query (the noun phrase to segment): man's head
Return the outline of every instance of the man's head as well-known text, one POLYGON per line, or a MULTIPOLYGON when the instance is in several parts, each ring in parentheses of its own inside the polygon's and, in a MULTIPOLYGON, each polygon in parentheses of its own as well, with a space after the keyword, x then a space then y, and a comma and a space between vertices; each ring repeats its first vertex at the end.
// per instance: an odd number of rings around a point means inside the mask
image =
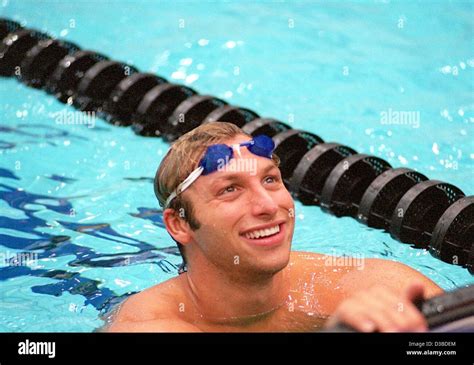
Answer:
MULTIPOLYGON (((250 147, 241 147, 233 149, 233 157, 220 166, 218 170, 205 175, 201 175, 184 191, 176 196, 164 210, 163 217, 167 230, 176 242, 189 267, 196 265, 212 265, 226 272, 234 272, 260 274, 276 273, 287 265, 294 226, 294 207, 293 200, 283 184, 278 166, 279 160, 275 155, 270 158, 260 156, 252 152, 250 147)), ((160 165, 155 178, 155 191, 161 206, 165 207, 166 201, 170 195, 198 166, 208 147, 217 144, 235 145, 251 141, 252 137, 233 124, 221 122, 205 124, 180 137, 172 146, 160 165)))

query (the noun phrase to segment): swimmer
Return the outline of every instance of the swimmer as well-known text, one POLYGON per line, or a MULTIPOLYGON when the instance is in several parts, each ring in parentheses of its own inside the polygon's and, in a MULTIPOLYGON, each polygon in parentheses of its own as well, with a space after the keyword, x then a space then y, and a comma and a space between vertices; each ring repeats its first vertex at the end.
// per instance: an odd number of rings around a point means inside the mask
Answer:
POLYGON ((155 191, 163 211, 163 220, 168 233, 178 245, 185 264, 178 276, 131 296, 123 303, 104 330, 114 332, 311 332, 339 324, 346 324, 361 332, 427 331, 426 321, 413 303, 442 293, 441 288, 419 272, 403 264, 383 259, 342 260, 317 253, 291 251, 295 222, 295 209, 293 199, 283 183, 271 138, 264 136, 251 137, 233 124, 221 122, 203 124, 179 138, 171 147, 158 169, 155 179, 155 191))

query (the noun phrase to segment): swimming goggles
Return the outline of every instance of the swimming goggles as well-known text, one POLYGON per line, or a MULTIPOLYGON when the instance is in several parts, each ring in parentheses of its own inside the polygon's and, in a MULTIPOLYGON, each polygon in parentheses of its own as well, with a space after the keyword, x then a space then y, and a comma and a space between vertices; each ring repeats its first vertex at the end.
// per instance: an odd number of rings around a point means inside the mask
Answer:
POLYGON ((265 135, 258 135, 249 141, 229 146, 225 144, 215 144, 208 147, 203 157, 200 161, 198 167, 181 183, 177 187, 170 195, 166 201, 165 208, 167 208, 173 199, 185 190, 200 176, 209 174, 216 171, 231 160, 234 155, 234 149, 236 149, 240 156, 240 147, 246 147, 253 154, 271 159, 275 145, 272 139, 265 135))

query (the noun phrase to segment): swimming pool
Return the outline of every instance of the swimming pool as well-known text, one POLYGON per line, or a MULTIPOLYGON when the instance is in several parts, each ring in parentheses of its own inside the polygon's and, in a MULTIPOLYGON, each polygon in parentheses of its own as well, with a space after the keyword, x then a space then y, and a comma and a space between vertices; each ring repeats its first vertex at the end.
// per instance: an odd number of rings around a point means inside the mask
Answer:
MULTIPOLYGON (((297 3, 196 3, 110 2, 100 5, 88 1, 66 2, 43 2, 41 8, 32 1, 2 1, 0 14, 117 59, 241 106, 317 134, 327 140, 347 144, 358 151, 382 157, 393 165, 414 168, 431 178, 449 182, 472 196, 474 171, 473 109, 472 3, 431 4, 376 2, 361 4, 342 2, 327 4, 308 2, 297 3), (381 113, 408 111, 419 113, 418 123, 382 123, 381 113)), ((1 152, 0 179, 0 248, 5 259, 17 253, 37 254, 30 265, 18 265, 4 259, 0 268, 0 331, 91 331, 102 324, 97 314, 127 295, 175 276, 180 257, 173 241, 164 230, 152 186, 152 176, 169 145, 160 139, 136 136, 130 128, 114 127, 99 119, 93 125, 57 124, 57 115, 73 110, 40 91, 26 87, 14 79, 0 79, 1 152)), ((320 208, 297 204, 293 249, 335 254, 354 254, 400 260, 423 273, 447 290, 474 282, 467 270, 435 259, 428 252, 400 243, 381 231, 368 228, 349 218, 338 218, 322 212, 320 208)))

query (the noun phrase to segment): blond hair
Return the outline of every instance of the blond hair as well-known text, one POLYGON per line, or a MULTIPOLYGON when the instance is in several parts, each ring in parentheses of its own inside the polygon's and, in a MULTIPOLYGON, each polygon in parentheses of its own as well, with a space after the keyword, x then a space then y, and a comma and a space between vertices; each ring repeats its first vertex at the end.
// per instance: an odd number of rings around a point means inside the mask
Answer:
POLYGON ((158 199, 160 206, 164 207, 166 200, 169 196, 176 188, 193 170, 197 168, 199 162, 208 146, 219 143, 239 135, 246 135, 251 137, 234 124, 223 122, 211 122, 202 125, 181 136, 178 140, 174 142, 162 161, 157 171, 154 182, 155 193, 158 199))

